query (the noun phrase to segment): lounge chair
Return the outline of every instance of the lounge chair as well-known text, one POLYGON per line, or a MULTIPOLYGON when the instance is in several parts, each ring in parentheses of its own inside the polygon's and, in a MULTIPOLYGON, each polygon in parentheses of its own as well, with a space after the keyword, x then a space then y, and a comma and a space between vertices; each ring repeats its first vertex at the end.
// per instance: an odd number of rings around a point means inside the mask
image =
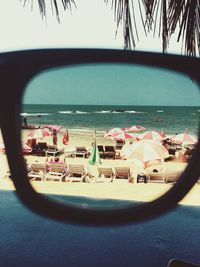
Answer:
POLYGON ((165 183, 172 182, 176 182, 180 176, 182 172, 179 170, 166 170, 164 174, 164 179, 165 183))
POLYGON ((64 179, 67 174, 66 169, 67 169, 66 164, 60 163, 56 164, 58 163, 51 163, 49 172, 46 173, 44 177, 44 180, 47 181, 49 180, 60 181, 60 182, 66 180, 64 179))
POLYGON ((72 181, 70 182, 76 181, 81 182, 85 181, 87 174, 88 174, 84 167, 84 165, 80 164, 81 165, 69 164, 68 166, 68 170, 69 172, 66 178, 66 181, 72 181))
POLYGON ((33 163, 31 166, 31 170, 32 171, 28 172, 28 176, 30 180, 44 180, 44 178, 46 171, 47 167, 46 164, 40 163, 33 163))
POLYGON ((96 182, 105 182, 103 181, 113 182, 114 177, 115 175, 112 168, 110 167, 99 167, 97 168, 98 174, 98 178, 96 178, 96 182))
POLYGON ((115 178, 118 179, 128 179, 128 181, 131 177, 130 167, 129 169, 129 167, 115 167, 114 170, 115 174, 115 178))
POLYGON ((75 155, 76 157, 80 157, 87 158, 89 154, 88 151, 85 146, 77 146, 76 148, 75 155))
POLYGON ((115 149, 120 149, 121 150, 125 143, 125 141, 123 140, 116 140, 116 144, 115 149))
POLYGON ((154 171, 149 171, 147 172, 147 176, 148 182, 165 182, 165 179, 164 172, 165 171, 161 170, 156 172, 154 171))
POLYGON ((48 156, 48 155, 52 156, 56 157, 55 156, 63 153, 64 152, 64 148, 59 148, 55 145, 48 145, 47 148, 46 152, 45 150, 45 155, 48 156))
POLYGON ((49 148, 48 147, 46 142, 38 142, 38 150, 42 152, 40 153, 43 155, 45 155, 45 151, 49 148))
POLYGON ((98 147, 99 154, 101 158, 104 158, 104 154, 105 152, 104 147, 105 146, 101 145, 96 146, 98 147))
POLYGON ((115 159, 116 157, 116 152, 114 146, 112 146, 106 145, 105 148, 104 156, 107 158, 110 158, 115 159))

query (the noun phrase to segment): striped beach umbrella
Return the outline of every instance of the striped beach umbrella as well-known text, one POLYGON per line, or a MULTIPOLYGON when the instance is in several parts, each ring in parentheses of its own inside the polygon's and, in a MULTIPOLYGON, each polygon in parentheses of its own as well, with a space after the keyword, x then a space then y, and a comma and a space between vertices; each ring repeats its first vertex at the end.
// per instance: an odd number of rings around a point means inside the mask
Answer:
POLYGON ((191 135, 186 132, 184 133, 175 135, 170 138, 171 141, 176 144, 193 144, 197 143, 197 138, 195 136, 191 135))
POLYGON ((113 128, 105 132, 104 137, 109 138, 111 138, 124 132, 123 129, 119 128, 113 128))
POLYGON ((31 131, 30 131, 27 136, 28 139, 42 139, 47 136, 51 136, 51 132, 49 130, 45 129, 35 129, 31 131))
POLYGON ((141 134, 136 138, 139 140, 149 140, 162 141, 163 139, 163 137, 158 132, 154 131, 148 131, 146 132, 141 134))
MULTIPOLYGON (((22 151, 25 153, 31 153, 32 152, 32 148, 26 144, 24 142, 22 145, 22 151)), ((6 153, 5 152, 5 148, 4 144, 0 144, 0 152, 6 153)))
POLYGON ((141 161, 144 163, 155 160, 162 160, 166 155, 167 157, 168 153, 167 149, 162 146, 159 142, 151 140, 142 140, 132 144, 124 150, 122 151, 124 158, 129 159, 136 159, 141 161))
POLYGON ((60 131, 63 127, 64 126, 58 125, 43 125, 43 128, 47 128, 52 131, 55 130, 56 132, 60 131))
POLYGON ((138 125, 135 125, 128 127, 124 129, 125 131, 130 132, 137 132, 145 130, 146 128, 142 126, 138 125))
POLYGON ((111 138, 111 139, 118 140, 125 140, 134 139, 135 137, 133 135, 123 132, 119 134, 112 137, 111 138))

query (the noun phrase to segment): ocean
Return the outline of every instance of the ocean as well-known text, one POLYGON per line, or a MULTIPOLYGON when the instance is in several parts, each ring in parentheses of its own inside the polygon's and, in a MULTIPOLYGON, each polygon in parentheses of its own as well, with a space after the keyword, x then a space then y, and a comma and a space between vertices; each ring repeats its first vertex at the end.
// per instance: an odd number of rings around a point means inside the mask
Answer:
POLYGON ((152 130, 159 131, 163 130, 166 134, 171 135, 177 133, 182 133, 186 131, 191 134, 197 135, 200 116, 200 107, 194 106, 130 106, 86 105, 48 105, 25 104, 22 106, 21 117, 26 116, 28 124, 33 125, 43 125, 45 124, 62 125, 63 129, 77 129, 85 131, 95 130, 100 131, 105 131, 112 128, 117 127, 123 128, 135 125, 140 125, 146 128, 146 130, 152 130))

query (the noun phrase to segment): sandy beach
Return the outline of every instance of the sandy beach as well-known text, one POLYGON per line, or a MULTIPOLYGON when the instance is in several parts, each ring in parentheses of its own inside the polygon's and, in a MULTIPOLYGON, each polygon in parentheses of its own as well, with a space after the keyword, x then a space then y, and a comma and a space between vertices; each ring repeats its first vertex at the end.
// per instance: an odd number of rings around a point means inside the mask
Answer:
MULTIPOLYGON (((32 181, 33 186, 38 192, 50 194, 84 197, 87 197, 95 199, 105 199, 143 201, 150 201, 161 195, 172 187, 172 183, 165 184, 165 183, 154 182, 145 184, 143 183, 136 183, 136 178, 133 183, 131 183, 124 179, 115 179, 113 183, 106 182, 100 183, 95 182, 89 183, 71 182, 39 181, 32 181)), ((70 133, 69 144, 64 146, 62 143, 63 132, 58 134, 58 147, 63 147, 67 149, 82 145, 86 146, 87 148, 91 148, 91 144, 93 140, 94 132, 82 134, 77 132, 71 131, 70 133)), ((101 167, 119 167, 126 166, 130 167, 132 174, 135 178, 141 167, 130 160, 116 159, 115 160, 109 159, 102 159, 101 167)), ((5 154, 0 153, 0 190, 15 190, 11 179, 3 179, 8 168, 9 170, 5 154)), ((97 176, 97 166, 89 165, 88 158, 66 157, 63 153, 60 157, 61 160, 65 160, 67 164, 83 164, 95 176, 97 176)), ((181 204, 194 205, 200 205, 200 185, 196 184, 191 191, 181 202, 181 204)), ((180 162, 176 160, 163 163, 163 167, 169 169, 179 169, 180 171, 184 170, 186 163, 180 162)), ((36 162, 38 163, 46 163, 46 157, 27 155, 26 157, 28 165, 36 162)), ((116 141, 109 140, 104 138, 102 133, 97 133, 96 140, 98 145, 106 145, 104 144, 114 145, 116 141)), ((46 137, 42 141, 52 145, 52 137, 46 137)), ((25 140, 28 130, 24 130, 22 134, 22 140, 25 140)))

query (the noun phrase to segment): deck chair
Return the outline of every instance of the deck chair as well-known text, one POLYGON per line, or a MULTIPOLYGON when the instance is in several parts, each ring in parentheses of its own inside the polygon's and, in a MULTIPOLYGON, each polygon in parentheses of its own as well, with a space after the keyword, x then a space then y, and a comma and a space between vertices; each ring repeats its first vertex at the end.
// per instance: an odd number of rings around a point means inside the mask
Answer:
POLYGON ((149 182, 165 182, 164 172, 165 171, 161 170, 157 172, 152 171, 148 171, 147 174, 148 183, 149 182))
POLYGON ((110 158, 115 159, 116 155, 116 152, 114 146, 105 145, 107 146, 105 146, 105 150, 104 154, 106 158, 110 158))
POLYGON ((31 180, 44 180, 44 178, 46 171, 46 164, 40 163, 33 163, 31 166, 31 170, 32 171, 28 172, 28 178, 31 180))
POLYGON ((116 143, 115 148, 118 149, 122 149, 123 145, 124 147, 125 141, 123 140, 116 140, 116 143))
POLYGON ((105 152, 104 147, 105 146, 101 145, 96 146, 98 147, 99 154, 101 158, 105 158, 104 157, 105 153, 104 155, 105 152))
POLYGON ((77 146, 76 148, 75 155, 76 157, 80 157, 87 158, 88 154, 88 152, 85 146, 77 146))
POLYGON ((78 165, 73 164, 69 164, 68 167, 69 174, 68 175, 66 178, 66 181, 77 182, 75 181, 80 182, 81 182, 85 181, 86 175, 87 177, 87 172, 82 164, 78 165))
POLYGON ((128 179, 128 181, 131 177, 130 168, 128 167, 115 167, 114 170, 115 174, 115 178, 118 179, 128 179))
POLYGON ((50 166, 50 171, 45 174, 44 179, 46 181, 51 180, 55 181, 59 181, 61 182, 65 180, 65 176, 67 175, 66 170, 66 164, 60 163, 62 164, 52 163, 50 166))
POLYGON ((55 145, 47 145, 47 149, 45 151, 46 158, 48 155, 52 156, 56 157, 55 156, 60 154, 64 152, 64 148, 59 148, 55 145))
POLYGON ((180 176, 181 175, 181 171, 179 170, 166 170, 164 174, 164 179, 165 183, 172 182, 176 182, 180 176))
POLYGON ((105 181, 109 182, 113 182, 114 176, 115 176, 112 168, 110 167, 99 167, 97 168, 98 174, 98 178, 96 178, 96 182, 105 182, 105 181))

